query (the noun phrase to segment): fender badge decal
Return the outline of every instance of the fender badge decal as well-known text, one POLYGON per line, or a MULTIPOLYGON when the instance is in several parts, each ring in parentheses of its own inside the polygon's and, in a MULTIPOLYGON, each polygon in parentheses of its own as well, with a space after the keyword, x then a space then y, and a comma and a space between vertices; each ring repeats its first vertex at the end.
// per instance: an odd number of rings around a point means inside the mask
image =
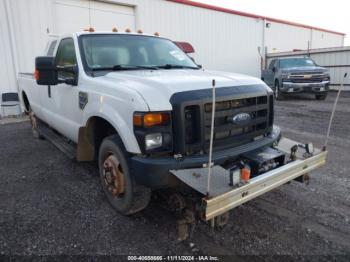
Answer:
POLYGON ((79 92, 79 108, 82 110, 84 110, 85 107, 88 102, 88 93, 84 92, 79 92))

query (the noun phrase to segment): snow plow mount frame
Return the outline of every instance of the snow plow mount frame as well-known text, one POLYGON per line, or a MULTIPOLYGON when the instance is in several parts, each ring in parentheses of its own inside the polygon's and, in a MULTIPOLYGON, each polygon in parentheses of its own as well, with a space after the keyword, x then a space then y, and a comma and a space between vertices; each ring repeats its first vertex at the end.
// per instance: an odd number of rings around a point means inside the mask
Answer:
POLYGON ((207 221, 227 212, 232 209, 265 193, 309 172, 324 165, 326 161, 327 151, 322 151, 315 155, 305 159, 298 159, 283 166, 251 179, 247 184, 215 197, 209 198, 205 197, 202 199, 205 210, 204 213, 204 217, 207 221))

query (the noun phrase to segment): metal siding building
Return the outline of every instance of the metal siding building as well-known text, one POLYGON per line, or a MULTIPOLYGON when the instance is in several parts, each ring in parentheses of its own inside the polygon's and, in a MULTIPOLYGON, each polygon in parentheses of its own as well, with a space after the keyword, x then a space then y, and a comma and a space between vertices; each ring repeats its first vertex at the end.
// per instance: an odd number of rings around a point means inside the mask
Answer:
POLYGON ((42 53, 50 34, 59 34, 79 31, 90 26, 89 5, 91 12, 91 25, 97 30, 105 30, 110 31, 115 25, 121 32, 128 28, 135 30, 140 28, 146 33, 160 32, 162 36, 175 40, 190 42, 195 48, 194 59, 208 69, 224 70, 247 74, 260 77, 261 59, 258 48, 264 56, 265 49, 269 52, 277 52, 301 49, 339 46, 343 46, 344 40, 344 34, 270 18, 182 0, 112 0, 100 1, 74 0, 0 0, 0 55, 3 68, 0 72, 0 93, 12 91, 17 92, 17 76, 19 72, 34 72, 34 58, 42 53))

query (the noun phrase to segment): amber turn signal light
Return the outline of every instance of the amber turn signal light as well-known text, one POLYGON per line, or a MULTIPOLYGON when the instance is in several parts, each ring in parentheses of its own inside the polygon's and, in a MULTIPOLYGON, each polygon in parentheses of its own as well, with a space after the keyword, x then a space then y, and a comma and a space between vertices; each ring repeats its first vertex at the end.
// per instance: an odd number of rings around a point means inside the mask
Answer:
POLYGON ((36 69, 34 73, 34 77, 36 81, 39 81, 40 79, 40 74, 39 70, 36 69))
POLYGON ((142 119, 142 115, 138 114, 135 114, 133 118, 133 122, 134 126, 141 127, 142 127, 143 124, 141 123, 143 122, 142 119))
POLYGON ((148 113, 141 115, 143 114, 135 114, 133 118, 133 120, 134 126, 139 127, 149 127, 156 126, 165 125, 169 124, 170 120, 170 116, 169 113, 162 112, 160 113, 148 113))
POLYGON ((245 167, 241 169, 241 180, 245 182, 248 182, 250 180, 251 170, 249 168, 245 167))

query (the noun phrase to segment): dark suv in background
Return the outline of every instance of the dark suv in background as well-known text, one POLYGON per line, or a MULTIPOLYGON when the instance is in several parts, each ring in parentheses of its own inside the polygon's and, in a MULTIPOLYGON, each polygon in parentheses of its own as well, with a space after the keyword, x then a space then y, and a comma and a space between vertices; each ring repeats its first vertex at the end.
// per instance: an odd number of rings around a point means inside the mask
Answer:
POLYGON ((281 99, 284 95, 296 93, 314 93, 317 100, 323 100, 327 97, 327 93, 329 90, 330 78, 329 71, 325 68, 318 66, 310 57, 289 57, 287 58, 278 58, 271 60, 268 68, 262 71, 262 75, 261 79, 274 90, 276 99, 281 99))

